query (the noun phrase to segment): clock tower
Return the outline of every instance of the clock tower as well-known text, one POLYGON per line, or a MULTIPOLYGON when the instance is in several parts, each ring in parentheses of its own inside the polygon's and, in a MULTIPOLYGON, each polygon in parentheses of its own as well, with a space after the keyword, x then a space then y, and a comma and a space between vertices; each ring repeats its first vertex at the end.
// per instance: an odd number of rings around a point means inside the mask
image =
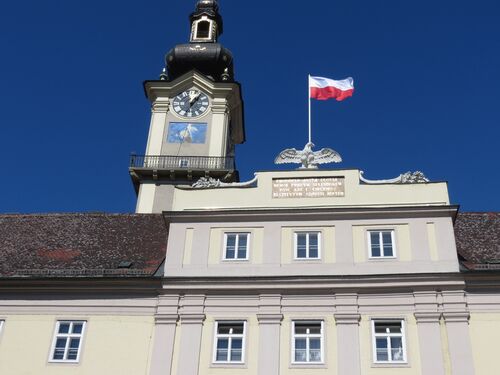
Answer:
POLYGON ((195 11, 190 15, 191 30, 189 43, 177 45, 166 54, 166 66, 159 80, 145 81, 144 86, 145 93, 152 105, 152 116, 145 155, 132 155, 129 169, 138 197, 137 212, 145 213, 167 211, 171 206, 175 186, 189 186, 202 177, 211 177, 226 182, 238 181, 238 172, 235 166, 235 145, 245 142, 243 111, 243 104, 240 84, 234 80, 233 59, 231 52, 218 43, 218 39, 223 32, 223 23, 217 0, 198 0, 195 11))

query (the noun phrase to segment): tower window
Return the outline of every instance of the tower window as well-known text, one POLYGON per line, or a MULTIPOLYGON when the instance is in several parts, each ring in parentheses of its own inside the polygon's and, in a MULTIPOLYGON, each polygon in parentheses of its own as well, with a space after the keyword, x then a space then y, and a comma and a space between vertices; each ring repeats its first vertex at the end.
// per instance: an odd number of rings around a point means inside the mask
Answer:
POLYGON ((210 22, 208 21, 200 21, 197 25, 197 30, 196 37, 199 39, 205 39, 209 38, 210 34, 210 22))

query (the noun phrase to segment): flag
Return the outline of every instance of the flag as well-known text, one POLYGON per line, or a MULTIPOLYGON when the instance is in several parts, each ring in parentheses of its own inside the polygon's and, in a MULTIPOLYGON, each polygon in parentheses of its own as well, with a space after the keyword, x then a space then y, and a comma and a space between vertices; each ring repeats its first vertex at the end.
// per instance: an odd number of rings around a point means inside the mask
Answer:
POLYGON ((334 98, 338 101, 341 101, 353 95, 354 89, 353 78, 349 77, 343 80, 334 80, 327 78, 321 77, 317 77, 309 76, 309 81, 310 97, 316 99, 321 100, 325 100, 334 98))

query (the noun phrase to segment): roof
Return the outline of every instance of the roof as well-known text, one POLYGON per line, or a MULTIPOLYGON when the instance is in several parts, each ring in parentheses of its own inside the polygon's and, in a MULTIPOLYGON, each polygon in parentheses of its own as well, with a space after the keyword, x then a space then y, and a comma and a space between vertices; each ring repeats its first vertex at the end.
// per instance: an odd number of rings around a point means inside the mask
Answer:
POLYGON ((500 212, 466 212, 458 214, 455 224, 455 233, 458 253, 463 259, 463 263, 468 269, 475 270, 500 270, 500 212))
MULTIPOLYGON (((70 214, 0 215, 0 278, 24 277, 153 277, 161 267, 165 258, 168 233, 162 214, 99 214, 81 213, 70 214)), ((500 212, 488 212, 480 213, 466 212, 458 214, 455 224, 457 250, 465 266, 470 270, 500 270, 500 212)))
POLYGON ((161 214, 101 214, 82 213, 72 214, 0 215, 0 277, 153 277, 165 259, 168 232, 161 214))

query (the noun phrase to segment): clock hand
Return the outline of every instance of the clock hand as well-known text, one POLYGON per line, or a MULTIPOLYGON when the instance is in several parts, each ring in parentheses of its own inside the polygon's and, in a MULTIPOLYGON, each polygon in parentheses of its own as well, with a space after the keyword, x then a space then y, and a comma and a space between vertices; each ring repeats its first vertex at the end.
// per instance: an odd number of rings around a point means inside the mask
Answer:
POLYGON ((200 95, 199 91, 198 93, 195 94, 191 96, 190 94, 190 104, 192 107, 192 103, 193 105, 195 101, 196 102, 200 95))

